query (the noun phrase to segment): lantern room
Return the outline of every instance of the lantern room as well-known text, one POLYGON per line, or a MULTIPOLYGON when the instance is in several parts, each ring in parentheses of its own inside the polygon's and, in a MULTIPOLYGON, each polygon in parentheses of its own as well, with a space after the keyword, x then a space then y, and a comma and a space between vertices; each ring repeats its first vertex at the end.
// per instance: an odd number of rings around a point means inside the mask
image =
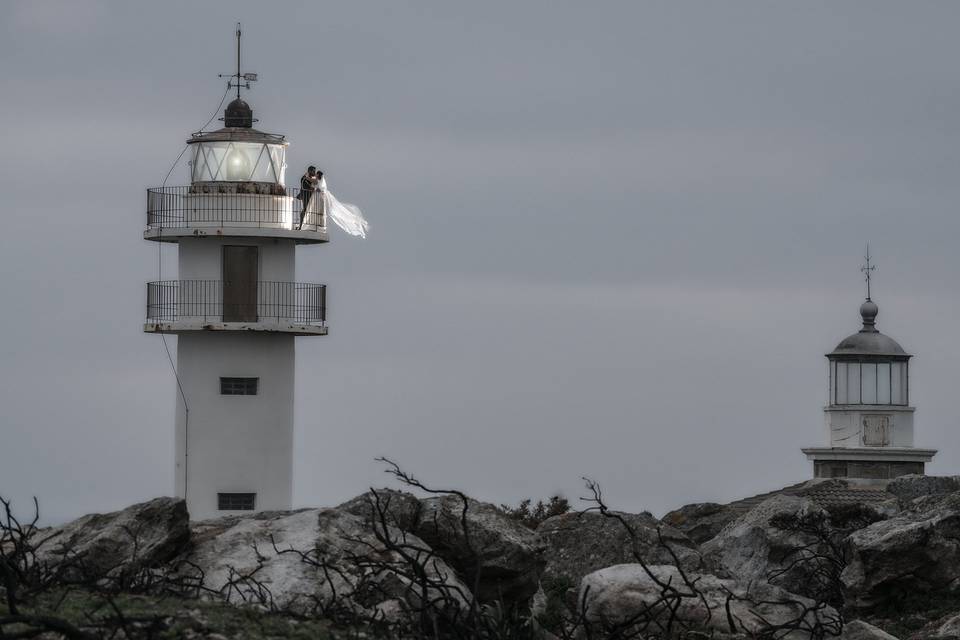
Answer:
POLYGON ((251 107, 238 97, 225 110, 224 121, 225 127, 217 131, 196 133, 186 142, 190 147, 191 184, 198 185, 209 183, 254 183, 262 185, 274 185, 281 188, 285 185, 286 162, 285 158, 287 143, 282 135, 269 134, 252 128, 254 120, 251 107))
POLYGON ((876 330, 875 322, 879 307, 873 301, 865 301, 859 310, 863 321, 863 328, 858 332, 846 338, 838 344, 834 351, 828 354, 830 378, 830 405, 884 405, 909 406, 909 360, 911 356, 893 339, 876 330))

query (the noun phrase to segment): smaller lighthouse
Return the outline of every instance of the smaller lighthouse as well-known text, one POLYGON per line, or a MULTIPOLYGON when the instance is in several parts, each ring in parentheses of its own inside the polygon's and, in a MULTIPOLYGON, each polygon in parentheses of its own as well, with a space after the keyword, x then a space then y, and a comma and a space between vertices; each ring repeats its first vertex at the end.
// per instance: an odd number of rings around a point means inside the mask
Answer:
POLYGON ((910 405, 909 354, 893 339, 878 331, 875 322, 880 309, 871 297, 871 275, 876 266, 871 266, 868 248, 862 270, 866 275, 867 297, 860 307, 863 328, 840 342, 834 350, 826 355, 829 363, 829 404, 824 408, 828 447, 803 448, 808 459, 813 461, 815 478, 853 478, 883 480, 909 474, 924 474, 926 464, 937 452, 933 449, 914 448, 914 407, 910 405))

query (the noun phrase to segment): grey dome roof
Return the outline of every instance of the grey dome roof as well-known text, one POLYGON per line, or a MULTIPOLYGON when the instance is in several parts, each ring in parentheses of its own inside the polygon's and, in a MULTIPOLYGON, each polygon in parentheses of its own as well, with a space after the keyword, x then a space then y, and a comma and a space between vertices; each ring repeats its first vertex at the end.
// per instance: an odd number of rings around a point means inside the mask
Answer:
POLYGON ((863 328, 858 332, 842 340, 828 357, 851 355, 886 356, 897 356, 901 358, 907 358, 912 357, 895 340, 877 330, 875 326, 875 319, 878 314, 878 307, 872 300, 868 299, 861 305, 860 310, 863 321, 863 328))

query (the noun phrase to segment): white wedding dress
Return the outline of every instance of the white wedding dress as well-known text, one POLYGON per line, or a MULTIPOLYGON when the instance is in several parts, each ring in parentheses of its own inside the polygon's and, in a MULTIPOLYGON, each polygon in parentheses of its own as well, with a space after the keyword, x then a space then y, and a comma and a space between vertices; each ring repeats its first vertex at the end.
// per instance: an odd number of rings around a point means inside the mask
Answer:
POLYGON ((365 238, 370 224, 364 217, 359 207, 348 203, 341 203, 327 188, 325 178, 321 176, 317 189, 322 195, 325 207, 326 215, 339 227, 348 234, 365 238))

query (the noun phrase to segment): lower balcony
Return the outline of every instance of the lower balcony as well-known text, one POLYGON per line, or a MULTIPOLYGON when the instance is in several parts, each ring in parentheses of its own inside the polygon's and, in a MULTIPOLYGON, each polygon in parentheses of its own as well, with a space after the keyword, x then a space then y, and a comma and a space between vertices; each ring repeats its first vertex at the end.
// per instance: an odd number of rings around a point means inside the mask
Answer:
POLYGON ((188 331, 253 331, 287 333, 298 335, 326 335, 325 313, 326 307, 326 285, 309 283, 262 281, 171 280, 147 283, 146 333, 178 333, 188 331))

